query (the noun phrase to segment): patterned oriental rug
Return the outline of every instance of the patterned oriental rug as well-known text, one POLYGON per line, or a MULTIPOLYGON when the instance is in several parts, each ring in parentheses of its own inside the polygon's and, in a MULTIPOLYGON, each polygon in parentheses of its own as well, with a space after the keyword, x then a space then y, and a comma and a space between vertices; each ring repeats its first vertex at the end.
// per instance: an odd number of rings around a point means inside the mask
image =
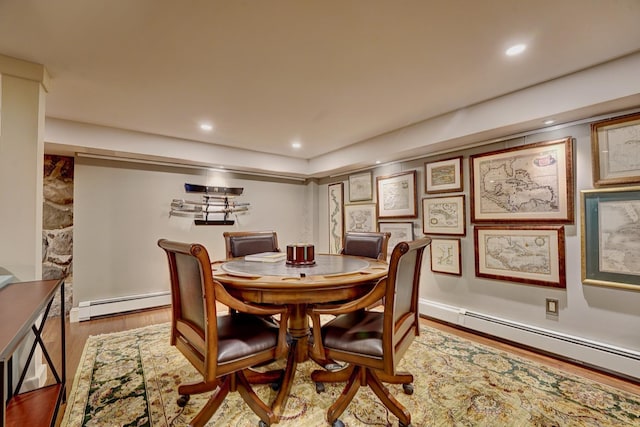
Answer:
MULTIPOLYGON (((415 375, 415 393, 410 396, 403 393, 400 385, 389 385, 397 399, 410 410, 413 426, 640 426, 640 396, 567 374, 431 328, 423 328, 404 358, 401 367, 415 375)), ((123 332, 89 337, 68 401, 61 426, 186 426, 209 395, 193 395, 185 408, 179 408, 176 403, 178 385, 182 380, 198 379, 199 375, 186 359, 174 348, 169 345, 169 324, 161 324, 123 332)), ((344 384, 326 384, 326 391, 318 395, 309 373, 318 366, 311 362, 299 364, 284 416, 277 426, 327 426, 325 419, 326 410, 340 393, 344 384)), ((370 390, 362 387, 341 418, 347 426, 397 426, 398 420, 382 406, 370 390)), ((207 426, 256 427, 259 420, 237 393, 230 393, 207 426)), ((260 397, 270 403, 276 394, 268 385, 254 386, 260 397)))

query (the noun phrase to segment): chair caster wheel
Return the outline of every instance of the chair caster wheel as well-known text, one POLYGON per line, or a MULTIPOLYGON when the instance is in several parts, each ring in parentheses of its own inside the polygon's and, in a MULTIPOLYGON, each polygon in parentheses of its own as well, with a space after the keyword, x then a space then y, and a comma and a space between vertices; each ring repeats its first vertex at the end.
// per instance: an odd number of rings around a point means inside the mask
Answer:
POLYGON ((325 391, 325 387, 324 383, 320 382, 316 382, 315 385, 316 391, 318 394, 321 393, 325 391))
POLYGON ((337 419, 332 423, 332 427, 344 427, 344 423, 341 420, 337 419))
POLYGON ((403 389, 404 393, 408 395, 412 395, 414 392, 414 388, 412 384, 403 384, 403 389))
POLYGON ((269 427, 269 424, 268 424, 262 420, 260 420, 258 425, 260 426, 258 427, 269 427))
POLYGON ((184 407, 188 403, 190 399, 190 395, 181 395, 177 400, 177 405, 180 407, 184 407))
POLYGON ((278 382, 274 382, 273 384, 272 382, 270 386, 273 391, 278 391, 280 388, 281 384, 278 382))

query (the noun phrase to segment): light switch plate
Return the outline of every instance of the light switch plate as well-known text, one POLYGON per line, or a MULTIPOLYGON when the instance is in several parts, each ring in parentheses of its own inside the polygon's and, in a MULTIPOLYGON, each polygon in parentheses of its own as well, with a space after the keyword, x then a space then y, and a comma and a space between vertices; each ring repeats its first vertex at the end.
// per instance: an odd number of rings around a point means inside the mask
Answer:
POLYGON ((558 301, 557 299, 553 299, 547 298, 546 301, 546 313, 549 314, 554 315, 558 315, 558 301))

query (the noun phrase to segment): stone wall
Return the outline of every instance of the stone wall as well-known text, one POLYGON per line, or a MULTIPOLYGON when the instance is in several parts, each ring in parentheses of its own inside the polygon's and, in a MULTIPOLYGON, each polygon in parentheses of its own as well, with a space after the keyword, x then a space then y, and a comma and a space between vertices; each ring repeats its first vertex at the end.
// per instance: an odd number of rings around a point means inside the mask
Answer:
MULTIPOLYGON (((72 286, 73 230, 74 158, 69 157, 45 155, 44 162, 44 177, 43 189, 44 193, 43 218, 43 251, 42 255, 43 269, 43 280, 65 278, 65 310, 67 314, 72 305, 72 286)), ((51 315, 59 315, 59 301, 55 300, 51 315)))

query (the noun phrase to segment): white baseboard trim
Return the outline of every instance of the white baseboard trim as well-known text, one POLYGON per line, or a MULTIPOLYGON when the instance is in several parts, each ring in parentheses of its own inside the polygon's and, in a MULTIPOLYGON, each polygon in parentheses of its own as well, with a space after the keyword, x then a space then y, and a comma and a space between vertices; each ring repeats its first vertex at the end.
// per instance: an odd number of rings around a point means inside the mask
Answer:
MULTIPOLYGON (((77 311, 77 320, 82 321, 88 320, 94 317, 115 314, 130 311, 150 308, 163 306, 171 304, 171 296, 169 291, 164 292, 159 292, 113 298, 91 301, 81 301, 78 306, 77 311)), ((70 314, 70 322, 72 317, 76 315, 73 308, 70 314)))
POLYGON ((494 336, 560 356, 575 362, 599 368, 605 371, 617 373, 640 380, 640 352, 550 330, 532 326, 457 307, 426 300, 420 299, 420 314, 494 336))

